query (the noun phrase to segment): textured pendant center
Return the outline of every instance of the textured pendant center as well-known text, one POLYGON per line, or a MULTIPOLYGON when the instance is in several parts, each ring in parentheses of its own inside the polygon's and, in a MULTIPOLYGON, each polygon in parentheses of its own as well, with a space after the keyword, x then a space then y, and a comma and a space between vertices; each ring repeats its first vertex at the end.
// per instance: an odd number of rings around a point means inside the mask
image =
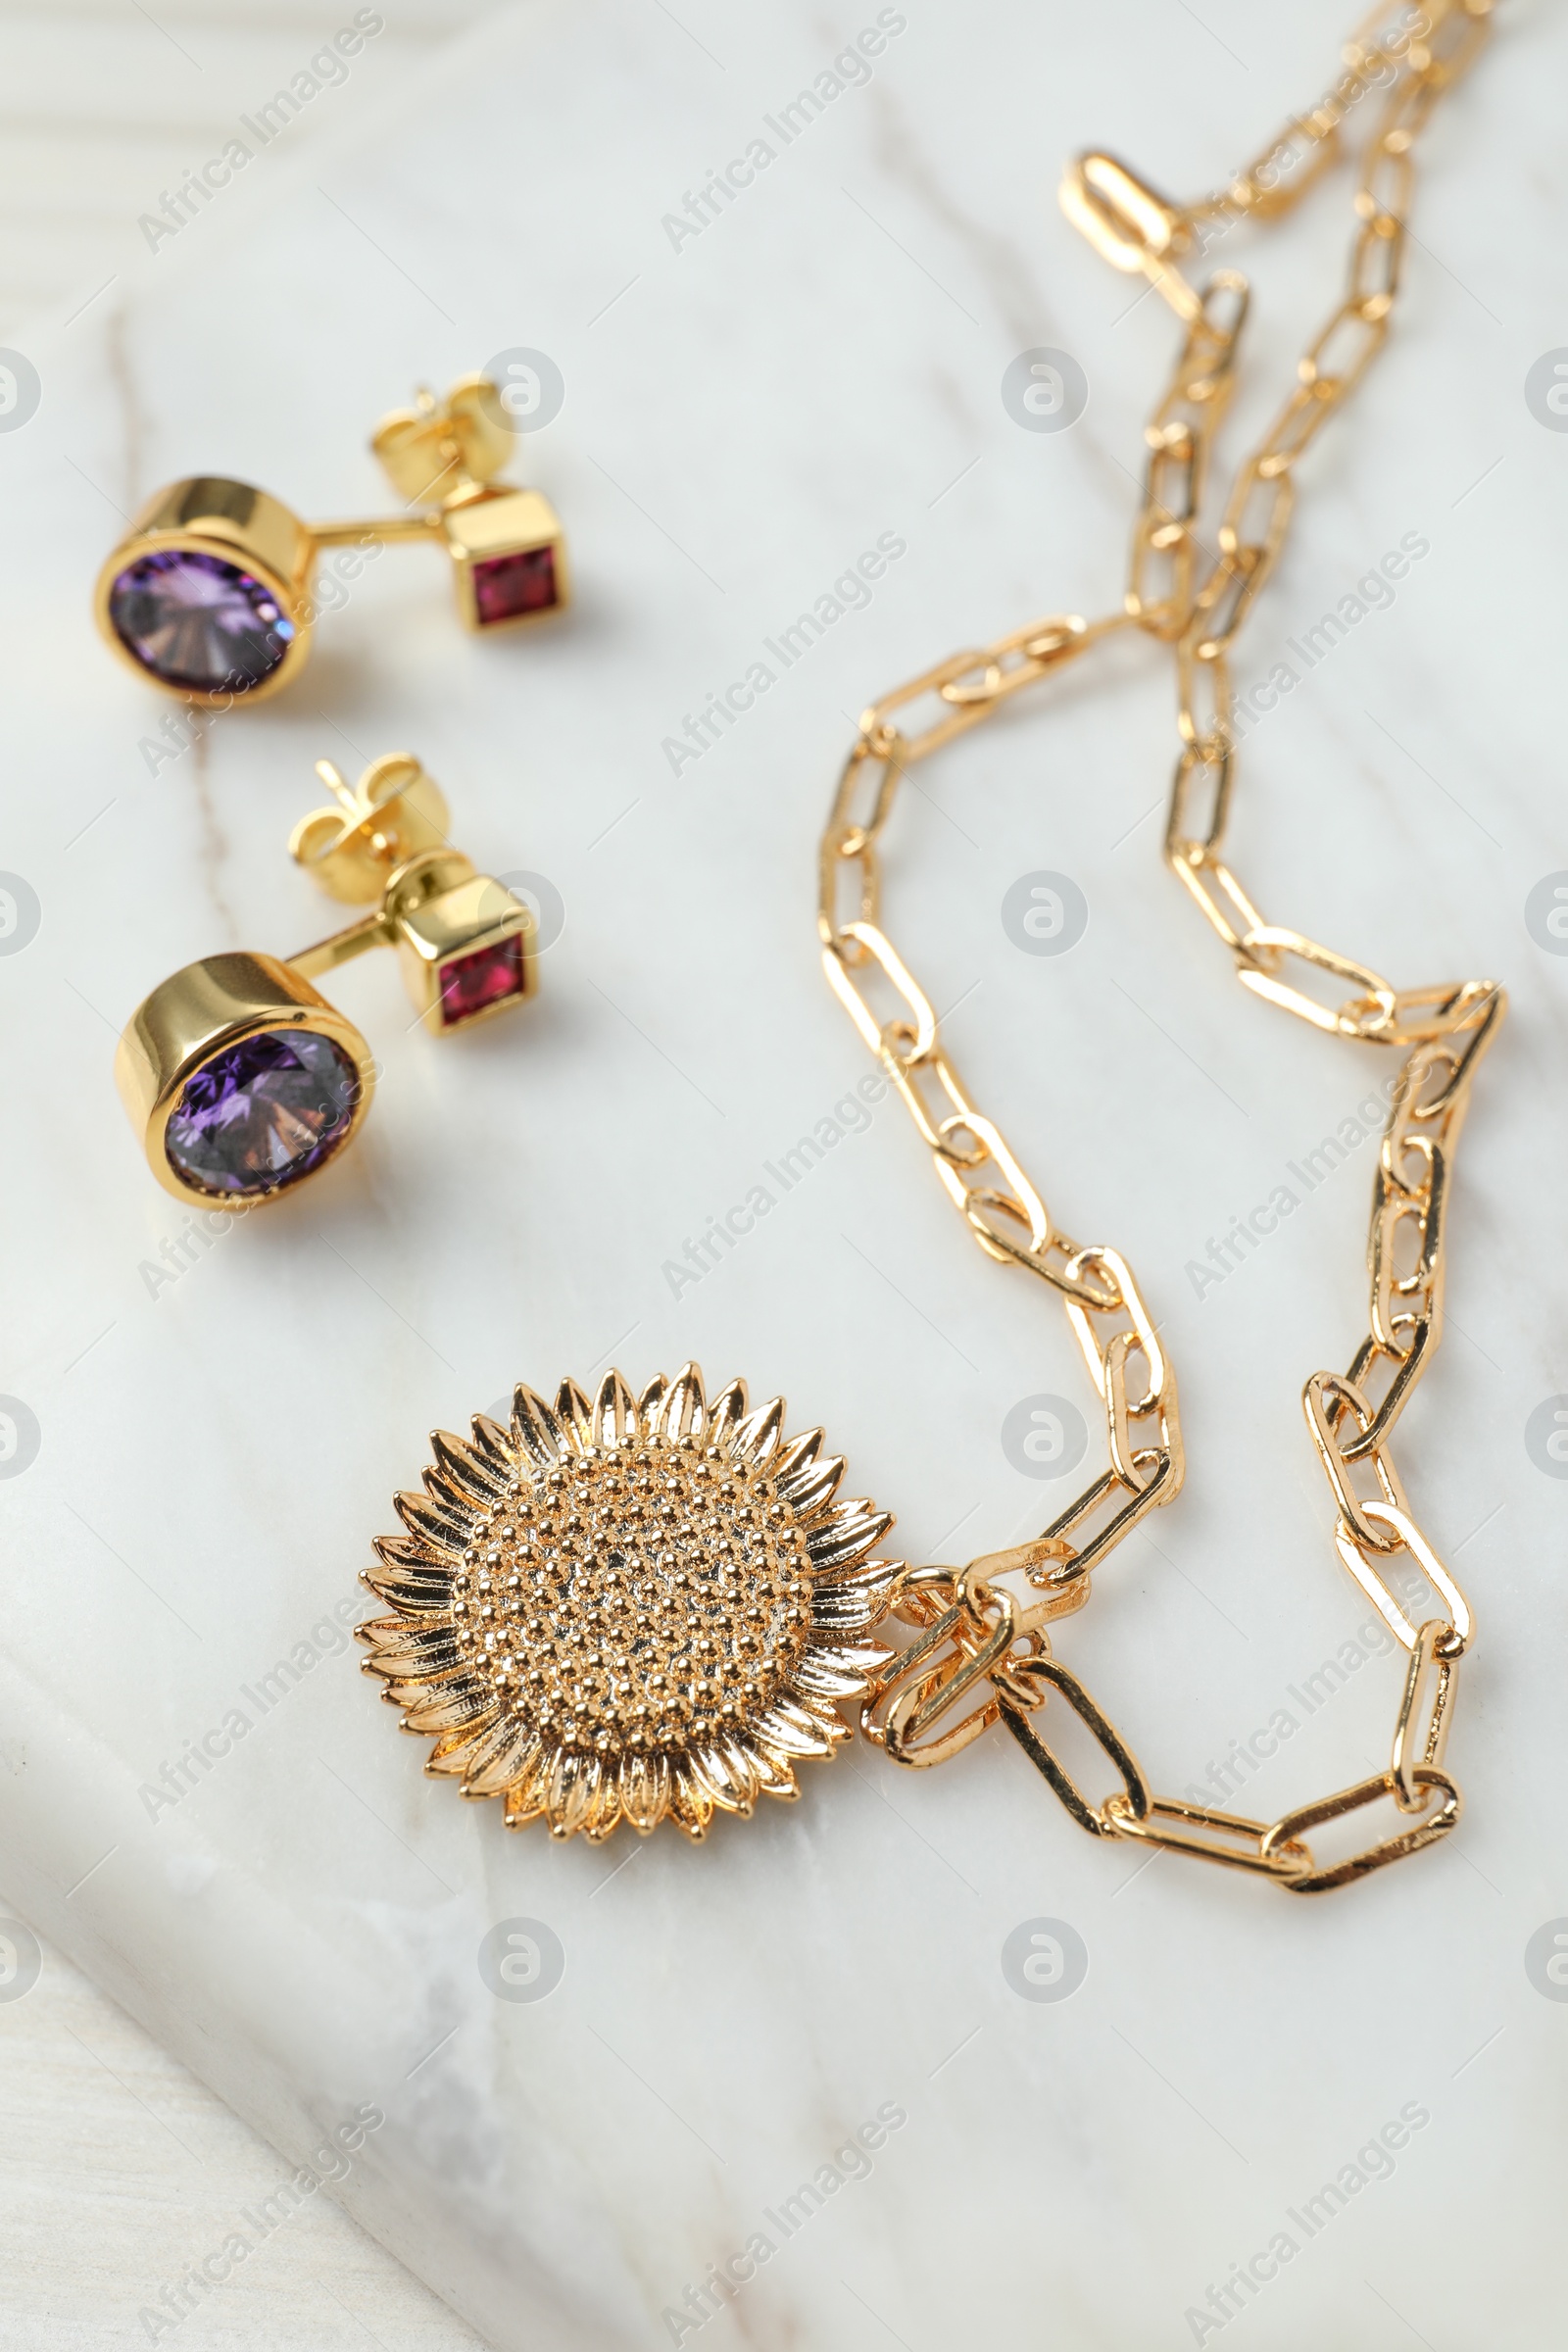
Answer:
POLYGON ((806 1544, 766 1473, 740 1462, 651 1444, 634 1451, 593 1452, 548 1472, 533 1490, 495 1504, 466 1550, 454 1586, 453 1615, 462 1650, 501 1698, 546 1737, 574 1749, 651 1749, 722 1734, 769 1706, 806 1644, 811 1621, 812 1576, 806 1544))

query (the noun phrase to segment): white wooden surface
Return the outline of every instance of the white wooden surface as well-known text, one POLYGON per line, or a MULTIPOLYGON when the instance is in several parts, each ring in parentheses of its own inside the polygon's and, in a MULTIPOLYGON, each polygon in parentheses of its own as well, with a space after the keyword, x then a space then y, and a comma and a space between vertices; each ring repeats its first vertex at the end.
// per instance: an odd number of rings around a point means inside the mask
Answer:
MULTIPOLYGON (((84 2352, 149 2338, 136 2300, 148 2281, 172 2282, 213 2249, 290 2174, 282 2158, 60 1954, 46 1947, 40 1978, 24 1999, 0 2004, 0 2345, 16 2352, 84 2352)), ((343 0, 156 0, 151 16, 127 0, 45 0, 41 6, 0 6, 0 338, 24 340, 31 318, 99 299, 142 245, 135 220, 185 169, 218 148, 236 115, 266 101, 355 10, 343 0)), ((347 2347, 374 2339, 392 2352, 460 2352, 479 2339, 326 2196, 315 2196, 265 2241, 180 2327, 180 2342, 255 2352, 275 2346, 347 2347)), ((348 77, 289 125, 286 152, 395 94, 438 45, 484 12, 475 0, 399 0, 348 77)))

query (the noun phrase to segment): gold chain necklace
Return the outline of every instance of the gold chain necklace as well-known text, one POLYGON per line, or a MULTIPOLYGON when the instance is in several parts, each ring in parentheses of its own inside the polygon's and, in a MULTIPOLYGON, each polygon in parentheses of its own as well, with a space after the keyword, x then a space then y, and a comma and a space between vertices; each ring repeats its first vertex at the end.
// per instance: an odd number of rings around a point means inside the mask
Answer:
POLYGON ((1185 349, 1148 433, 1151 452, 1124 610, 1099 621, 1058 615, 940 664, 866 711, 822 840, 820 924, 827 975, 931 1150, 938 1174, 989 1256, 1035 1272, 1060 1293, 1103 1406, 1110 1467, 1036 1541, 955 1569, 869 1558, 892 1521, 867 1501, 836 1498, 845 1464, 823 1453, 819 1429, 786 1443, 782 1401, 752 1408, 738 1380, 710 1401, 695 1365, 635 1395, 613 1370, 592 1397, 567 1379, 552 1403, 519 1386, 508 1426, 481 1413, 468 1440, 438 1432, 421 1492, 395 1498, 405 1533, 381 1540, 367 1583, 394 1612, 359 1628, 401 1728, 434 1740, 424 1767, 473 1797, 502 1796, 507 1824, 602 1840, 623 1822, 645 1835, 666 1819, 700 1840, 716 1813, 750 1816, 760 1797, 794 1798, 798 1767, 850 1738, 844 1704, 897 1762, 928 1767, 1003 1722, 1084 1829, 1247 1868, 1299 1892, 1341 1885, 1434 1840, 1454 1825, 1461 1799, 1442 1761, 1458 1667, 1473 1628, 1465 1599, 1412 1519, 1385 1441, 1440 1336, 1446 1174, 1475 1067, 1504 1009, 1490 981, 1404 992, 1298 933, 1266 924, 1219 855, 1236 761, 1228 648, 1284 544, 1298 460, 1383 342, 1397 285, 1415 136, 1485 38, 1491 0, 1432 0, 1389 30, 1386 11, 1349 45, 1341 83, 1222 192, 1186 209, 1169 206, 1108 156, 1084 157, 1062 191, 1067 213, 1118 268, 1145 272, 1185 322, 1185 349), (997 1126, 972 1106, 939 1043, 935 1011, 881 928, 879 844, 904 770, 989 715, 1015 692, 1125 626, 1174 647, 1182 743, 1164 853, 1255 992, 1332 1034, 1404 1049, 1373 1194, 1371 1331, 1347 1374, 1316 1373, 1304 1392, 1310 1429, 1339 1505, 1339 1551, 1410 1656, 1389 1771, 1267 1824, 1152 1793, 1134 1753, 1074 1674, 1052 1655, 1048 1626, 1087 1603, 1093 1571, 1145 1513, 1175 1498, 1184 1477, 1174 1371, 1125 1259, 1062 1235, 997 1126), (1197 292, 1176 266, 1214 229, 1288 211, 1337 154, 1345 116, 1373 85, 1387 91, 1356 197, 1359 223, 1347 297, 1300 363, 1298 384, 1231 490, 1215 559, 1201 574, 1198 517, 1209 446, 1230 395, 1247 282, 1225 270, 1197 292), (1054 1693, 1097 1740, 1120 1785, 1092 1803, 1030 1720, 1054 1693), (1386 1796, 1399 1811, 1396 1833, 1345 1861, 1319 1867, 1304 1833, 1386 1796), (1386 1578, 1398 1554, 1417 1563, 1448 1613, 1412 1623, 1386 1578), (1293 961, 1352 990, 1334 1007, 1285 977, 1293 961), (891 1617, 914 1634, 897 1650, 871 1639, 891 1617), (895 717, 922 699, 934 708, 912 733, 895 717), (855 915, 840 914, 846 874, 858 889, 855 915), (886 1018, 863 991, 874 984, 895 1001, 886 1018))
POLYGON ((1430 1843, 1454 1826, 1462 1800, 1442 1763, 1459 1666, 1474 1632, 1468 1602, 1412 1517, 1387 1440, 1441 1337, 1446 1184, 1474 1071, 1505 1009, 1502 990, 1490 980, 1398 991, 1365 965, 1262 917, 1221 854, 1236 769, 1230 646, 1282 551, 1295 500, 1294 466, 1383 344, 1398 286, 1416 141, 1437 101, 1470 65, 1488 33, 1491 0, 1429 0, 1391 30, 1385 8, 1347 45, 1345 78, 1219 194, 1173 207, 1108 155, 1088 154, 1069 171, 1061 195, 1066 214, 1119 270, 1145 272, 1188 330, 1172 379, 1146 431, 1150 452, 1123 610, 1102 619, 1056 615, 932 668, 865 711, 821 842, 819 921, 826 974, 930 1149, 937 1173, 988 1256, 1038 1275, 1059 1293, 1103 1408, 1110 1466, 1035 1541, 956 1569, 906 1570, 892 1603, 918 1638, 873 1679, 861 1724, 897 1762, 923 1767, 948 1758, 1000 1719, 1082 1829, 1256 1872, 1298 1893, 1344 1885, 1430 1843), (1132 1749, 1075 1674, 1052 1656, 1046 1626, 1087 1604, 1093 1572, 1147 1513, 1175 1499, 1185 1473, 1174 1371, 1126 1259, 1064 1235, 995 1123, 973 1106, 942 1047, 934 1008, 881 926, 879 844, 904 771, 990 715, 1013 694, 1130 625, 1174 647, 1181 738, 1163 855, 1232 955, 1242 985, 1331 1035, 1404 1050, 1376 1173, 1368 1249, 1371 1328, 1346 1374, 1314 1372, 1302 1393, 1309 1430, 1339 1508, 1336 1549, 1409 1656, 1388 1770, 1266 1823, 1152 1793, 1132 1749), (1387 90, 1361 172, 1347 294, 1299 361, 1298 383, 1230 488, 1213 560, 1204 566, 1197 525, 1210 445, 1232 391, 1247 281, 1223 269, 1197 291, 1176 265, 1217 226, 1291 210, 1336 155, 1347 112, 1377 85, 1387 90), (1091 1802, 1029 1719, 1053 1691, 1079 1717, 1121 1783, 1103 1802, 1091 1802), (1305 1833, 1385 1798, 1405 1817, 1391 1836, 1326 1867, 1314 1860, 1305 1833), (1447 1613, 1413 1623, 1388 1580, 1400 1555, 1420 1570, 1447 1613), (1313 997, 1289 976, 1293 964, 1352 992, 1335 1004, 1313 997), (990 1693, 954 1724, 954 1705, 981 1683, 990 1693), (858 899, 853 917, 841 914, 847 874, 858 899), (887 1018, 866 991, 898 1003, 887 1018), (924 725, 902 715, 924 702, 924 725))

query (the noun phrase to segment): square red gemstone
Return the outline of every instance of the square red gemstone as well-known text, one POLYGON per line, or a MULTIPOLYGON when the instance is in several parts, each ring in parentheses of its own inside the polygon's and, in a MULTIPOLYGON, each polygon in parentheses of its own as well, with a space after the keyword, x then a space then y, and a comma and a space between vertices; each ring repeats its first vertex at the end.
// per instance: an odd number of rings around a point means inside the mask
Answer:
POLYGON ((471 565, 477 613, 481 626, 552 608, 559 602, 554 547, 548 544, 520 553, 475 560, 471 565))
POLYGON ((493 1005, 524 992, 525 978, 521 938, 514 934, 493 945, 449 960, 440 967, 440 1002, 443 1026, 457 1025, 493 1005))

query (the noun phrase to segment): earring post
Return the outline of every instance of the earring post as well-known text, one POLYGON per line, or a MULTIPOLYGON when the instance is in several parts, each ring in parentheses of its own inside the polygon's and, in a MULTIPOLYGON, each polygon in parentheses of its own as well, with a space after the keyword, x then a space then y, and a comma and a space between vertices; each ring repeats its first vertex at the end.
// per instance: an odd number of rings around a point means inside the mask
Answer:
POLYGON ((334 762, 323 759, 315 762, 315 771, 331 792, 339 805, 349 814, 359 817, 363 812, 353 791, 334 762))
POLYGON ((286 959, 288 967, 305 979, 313 979, 377 947, 396 945, 397 927, 384 911, 377 909, 339 932, 303 950, 286 959))
POLYGON ((383 544, 414 542, 440 538, 443 526, 439 511, 420 514, 307 526, 312 541, 318 549, 361 544, 368 539, 383 544))

